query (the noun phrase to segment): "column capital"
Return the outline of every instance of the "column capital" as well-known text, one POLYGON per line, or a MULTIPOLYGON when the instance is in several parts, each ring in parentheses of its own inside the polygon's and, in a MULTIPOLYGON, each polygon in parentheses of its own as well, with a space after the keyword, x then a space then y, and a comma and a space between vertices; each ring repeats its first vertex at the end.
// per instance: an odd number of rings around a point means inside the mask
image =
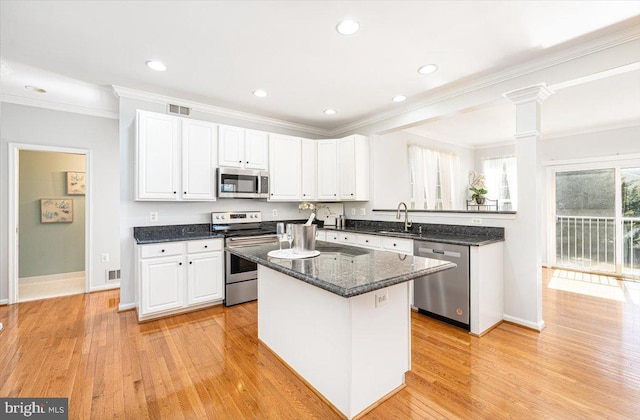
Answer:
POLYGON ((545 83, 535 85, 518 89, 504 93, 503 96, 517 105, 534 101, 540 103, 556 92, 549 89, 545 83))

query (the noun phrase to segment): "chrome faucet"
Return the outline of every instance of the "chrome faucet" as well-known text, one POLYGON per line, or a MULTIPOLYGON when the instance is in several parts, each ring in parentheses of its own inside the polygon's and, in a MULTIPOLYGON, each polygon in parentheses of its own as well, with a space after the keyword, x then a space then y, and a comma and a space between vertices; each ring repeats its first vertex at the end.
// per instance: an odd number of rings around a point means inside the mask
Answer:
POLYGON ((408 219, 408 208, 405 202, 400 202, 397 208, 396 219, 400 219, 400 215, 401 207, 404 206, 405 212, 404 210, 405 215, 404 226, 404 231, 408 233, 408 228, 412 226, 412 221, 411 223, 408 219))

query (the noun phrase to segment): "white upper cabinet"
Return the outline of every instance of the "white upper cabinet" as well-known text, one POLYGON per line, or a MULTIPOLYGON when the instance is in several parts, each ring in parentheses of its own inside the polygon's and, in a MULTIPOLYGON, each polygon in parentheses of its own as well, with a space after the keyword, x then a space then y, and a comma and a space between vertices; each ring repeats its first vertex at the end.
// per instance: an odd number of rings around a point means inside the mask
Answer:
POLYGON ((339 199, 338 194, 338 175, 337 152, 337 140, 333 139, 329 140, 317 140, 317 199, 320 201, 336 201, 339 199))
POLYGON ((142 111, 137 111, 137 145, 136 198, 140 200, 178 200, 180 187, 179 182, 180 173, 179 142, 179 118, 168 115, 142 111))
POLYGON ((268 170, 268 150, 269 138, 268 133, 254 130, 245 130, 244 163, 244 167, 249 169, 268 170))
POLYGON ((220 125, 219 128, 219 166, 235 167, 239 168, 243 167, 244 157, 244 138, 245 130, 237 127, 220 125))
POLYGON ((268 168, 268 133, 252 130, 246 130, 242 128, 221 125, 219 128, 219 166, 265 170, 268 168))
POLYGON ((307 201, 311 200, 315 201, 317 197, 316 191, 317 189, 317 141, 308 139, 302 139, 301 142, 302 187, 302 200, 307 201))
POLYGON ((299 201, 301 197, 301 139, 296 137, 273 134, 269 135, 269 165, 270 187, 269 201, 299 201))
POLYGON ((163 201, 195 200, 202 201, 215 201, 215 170, 217 166, 217 128, 216 124, 145 111, 137 111, 136 200, 163 201))
POLYGON ((217 125, 206 122, 183 119, 182 126, 182 200, 216 200, 216 187, 215 170, 217 166, 217 125))
POLYGON ((339 188, 341 200, 369 200, 369 141, 367 137, 359 135, 352 135, 338 140, 338 146, 339 188))

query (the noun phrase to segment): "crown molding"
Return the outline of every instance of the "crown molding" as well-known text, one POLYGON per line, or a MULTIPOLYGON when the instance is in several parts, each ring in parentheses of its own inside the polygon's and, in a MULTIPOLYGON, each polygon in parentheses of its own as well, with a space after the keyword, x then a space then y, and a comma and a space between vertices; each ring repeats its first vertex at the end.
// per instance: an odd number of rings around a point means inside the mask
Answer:
POLYGON ((211 105, 207 104, 164 95, 137 90, 120 86, 112 85, 113 92, 118 97, 123 97, 161 104, 174 104, 191 108, 197 111, 221 117, 225 117, 237 119, 248 122, 263 124, 325 137, 330 135, 332 131, 311 126, 259 115, 211 105))
POLYGON ((535 101, 541 104, 546 99, 555 93, 555 92, 549 89, 545 83, 535 85, 507 92, 502 95, 512 102, 518 105, 535 101))
POLYGON ((551 132, 547 134, 543 132, 541 138, 542 141, 544 141, 556 139, 589 134, 620 129, 640 127, 640 121, 634 120, 602 125, 598 126, 580 129, 572 129, 561 131, 551 132))
POLYGON ((474 79, 472 82, 462 82, 448 85, 434 89, 432 94, 426 99, 414 103, 404 108, 400 108, 370 116, 363 119, 346 124, 331 131, 329 136, 336 136, 348 132, 417 110, 475 91, 495 85, 589 55, 636 40, 640 38, 640 25, 629 24, 627 27, 601 36, 597 38, 555 52, 540 58, 474 79))
POLYGON ((0 102, 29 106, 59 111, 81 114, 105 118, 112 119, 119 119, 119 113, 102 109, 91 108, 82 106, 33 98, 3 93, 0 96, 0 102))

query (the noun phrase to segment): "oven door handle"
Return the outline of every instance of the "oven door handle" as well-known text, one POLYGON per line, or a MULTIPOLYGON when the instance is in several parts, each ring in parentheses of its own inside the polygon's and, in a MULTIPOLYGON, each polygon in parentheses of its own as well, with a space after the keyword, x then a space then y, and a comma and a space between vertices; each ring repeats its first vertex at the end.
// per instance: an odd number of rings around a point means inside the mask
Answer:
POLYGON ((234 247, 245 246, 256 245, 260 244, 273 243, 277 242, 277 238, 276 235, 266 235, 266 236, 246 238, 227 238, 226 243, 227 247, 234 247))

